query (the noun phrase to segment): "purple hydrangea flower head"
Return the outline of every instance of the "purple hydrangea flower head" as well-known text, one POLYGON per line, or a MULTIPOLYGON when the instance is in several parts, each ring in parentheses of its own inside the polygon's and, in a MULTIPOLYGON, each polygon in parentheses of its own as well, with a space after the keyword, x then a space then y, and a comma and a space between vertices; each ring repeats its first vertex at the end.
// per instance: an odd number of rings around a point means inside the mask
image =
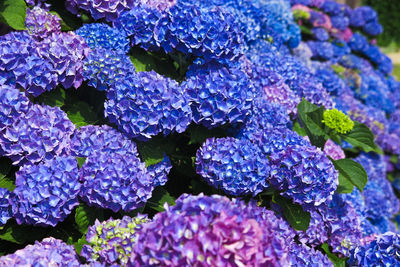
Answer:
POLYGON ((115 212, 122 211, 131 211, 144 205, 147 200, 151 197, 153 188, 153 180, 147 172, 145 164, 141 162, 137 155, 130 153, 96 151, 89 156, 79 171, 79 178, 82 183, 82 188, 80 192, 81 199, 91 206, 110 209, 115 212))
POLYGON ((105 116, 109 118, 110 122, 115 123, 119 129, 131 137, 145 140, 161 133, 167 135, 173 132, 183 133, 192 121, 192 110, 190 109, 188 96, 176 81, 162 76, 153 71, 149 72, 141 72, 124 78, 124 80, 114 86, 111 93, 108 94, 108 99, 105 103, 105 116))
POLYGON ((0 226, 3 226, 12 216, 10 201, 10 197, 11 193, 7 188, 0 188, 0 226))
POLYGON ((115 85, 122 82, 126 76, 130 77, 135 72, 135 68, 132 62, 129 58, 124 52, 120 51, 115 51, 99 47, 92 50, 84 61, 83 72, 84 79, 88 81, 88 85, 93 87, 100 91, 107 91, 115 85))
POLYGON ((155 8, 161 11, 164 11, 174 6, 177 2, 177 0, 139 0, 138 2, 141 4, 143 4, 153 8, 155 8))
POLYGON ((182 84, 182 86, 189 96, 190 105, 193 112, 193 121, 198 124, 201 124, 209 128, 220 126, 227 123, 240 123, 245 121, 251 111, 251 103, 253 99, 253 88, 250 80, 246 73, 237 67, 232 67, 228 68, 218 64, 209 64, 204 66, 200 66, 196 65, 192 66, 187 74, 187 79, 182 84))
POLYGON ((124 51, 126 54, 129 50, 129 41, 126 36, 124 32, 120 32, 118 29, 110 27, 106 24, 102 23, 94 23, 92 24, 86 24, 82 26, 82 27, 75 31, 75 35, 76 34, 83 37, 91 49, 94 49, 100 47, 108 49, 124 51))
POLYGON ((363 246, 360 246, 352 250, 349 261, 350 266, 400 266, 399 248, 400 244, 400 234, 389 232, 378 236, 375 240, 363 246))
POLYGON ((338 186, 338 173, 335 169, 332 163, 320 149, 310 145, 305 146, 289 145, 284 150, 270 156, 272 168, 271 174, 269 181, 273 186, 279 190, 283 190, 282 195, 286 197, 291 198, 298 204, 313 205, 318 206, 330 199, 338 186))
POLYGON ((94 225, 89 227, 86 239, 89 244, 83 246, 81 254, 90 263, 98 261, 105 264, 110 265, 126 266, 132 251, 132 247, 136 240, 136 231, 140 228, 142 224, 148 221, 147 217, 139 214, 133 218, 125 216, 121 219, 110 219, 100 223, 97 219, 94 225))
POLYGON ((59 155, 63 155, 67 153, 69 148, 70 138, 75 129, 75 127, 64 112, 60 108, 47 106, 33 105, 24 116, 21 116, 10 125, 0 136, 0 154, 4 156, 10 157, 15 165, 34 164, 53 158, 59 155))
POLYGON ((30 108, 31 104, 29 100, 24 93, 15 88, 11 86, 5 85, 0 85, 0 104, 1 108, 0 113, 0 132, 4 130, 7 127, 11 126, 15 120, 24 115, 30 108))
POLYGON ((57 82, 62 84, 66 88, 70 88, 72 85, 75 89, 79 87, 83 81, 83 60, 89 54, 90 49, 82 37, 71 32, 63 32, 61 33, 54 33, 49 36, 49 38, 44 39, 41 43, 42 48, 40 50, 41 56, 47 59, 54 67, 57 77, 57 82))
POLYGON ((72 211, 75 206, 79 204, 78 200, 78 196, 81 186, 78 180, 78 166, 75 157, 57 157, 47 161, 38 165, 24 165, 16 174, 16 187, 11 196, 12 212, 18 224, 30 224, 40 226, 54 226, 59 222, 63 221, 72 211))
POLYGON ((324 217, 317 211, 313 209, 310 210, 311 217, 309 226, 305 232, 303 231, 297 231, 298 240, 303 244, 305 244, 312 247, 320 245, 324 243, 328 240, 329 230, 327 226, 324 221, 324 217))
POLYGON ((344 159, 345 158, 345 154, 342 148, 331 140, 330 139, 325 143, 323 151, 334 160, 344 159))
POLYGON ((152 177, 154 187, 161 186, 165 185, 165 184, 168 180, 167 176, 172 168, 172 165, 170 159, 165 154, 164 157, 162 161, 158 163, 148 166, 147 169, 148 174, 152 177))
POLYGON ((74 14, 78 14, 79 9, 89 12, 95 20, 103 19, 103 18, 107 21, 111 22, 116 20, 123 11, 128 10, 134 7, 134 0, 67 0, 65 4, 68 11, 74 14))
POLYGON ((290 266, 297 267, 303 267, 322 266, 333 267, 333 263, 328 259, 328 257, 321 252, 313 248, 306 246, 308 245, 292 243, 290 247, 289 252, 290 266))
POLYGON ((48 37, 51 33, 56 32, 61 32, 61 24, 60 26, 61 19, 56 15, 54 15, 43 9, 37 6, 31 9, 27 9, 25 21, 25 26, 29 33, 36 38, 41 39, 48 37))
POLYGON ((203 177, 209 184, 231 195, 237 196, 242 195, 250 195, 254 196, 270 186, 267 181, 270 171, 268 159, 264 155, 258 146, 245 139, 240 140, 230 137, 225 138, 213 138, 207 139, 197 152, 196 157, 197 173, 203 177))
POLYGON ((72 245, 68 245, 62 241, 52 237, 43 239, 42 242, 36 241, 34 245, 28 245, 24 248, 15 252, 15 253, 4 256, 0 258, 0 265, 3 266, 65 266, 66 262, 71 267, 77 267, 81 266, 77 255, 73 246, 72 245))
POLYGON ((131 260, 132 265, 159 265, 180 266, 203 264, 214 266, 229 266, 233 265, 252 266, 264 265, 269 266, 284 266, 288 264, 287 246, 283 243, 282 237, 276 234, 285 232, 287 224, 262 208, 255 207, 253 202, 248 205, 236 200, 231 201, 225 197, 217 196, 195 196, 183 195, 176 202, 176 206, 170 207, 166 206, 166 211, 156 215, 152 221, 144 225, 138 232, 138 237, 131 260), (154 231, 150 229, 159 229, 159 231, 154 231))
POLYGON ((121 133, 107 125, 99 126, 91 125, 87 125, 89 126, 84 126, 77 129, 71 139, 70 145, 71 151, 71 155, 78 157, 88 157, 94 153, 98 151, 111 152, 120 152, 121 155, 127 153, 131 154, 138 155, 137 150, 136 144, 129 139, 121 133))

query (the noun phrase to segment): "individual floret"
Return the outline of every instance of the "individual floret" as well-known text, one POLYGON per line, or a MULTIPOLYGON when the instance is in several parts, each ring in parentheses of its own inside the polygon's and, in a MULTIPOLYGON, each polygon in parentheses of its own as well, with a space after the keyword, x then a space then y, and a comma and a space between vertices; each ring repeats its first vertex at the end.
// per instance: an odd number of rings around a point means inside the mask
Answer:
POLYGON ((97 219, 94 225, 89 227, 86 237, 88 244, 83 246, 81 254, 88 261, 92 263, 97 261, 103 264, 111 265, 126 266, 131 255, 133 246, 136 240, 136 233, 143 223, 147 222, 149 220, 144 216, 140 214, 133 218, 125 216, 121 219, 110 219, 101 223, 97 219))
POLYGON ((130 137, 145 140, 150 138, 159 134, 167 135, 174 132, 183 133, 192 121, 192 112, 189 105, 188 96, 176 81, 169 78, 165 78, 153 71, 149 72, 142 72, 127 77, 113 88, 111 93, 108 94, 108 99, 105 103, 105 116, 109 118, 110 122, 115 123, 121 131, 125 133, 130 137))
POLYGON ((86 24, 82 26, 82 27, 75 31, 76 34, 83 37, 91 49, 94 49, 100 47, 107 49, 115 50, 119 50, 127 53, 129 50, 129 42, 124 32, 122 32, 115 28, 113 28, 103 23, 94 23, 92 24, 86 24))
POLYGON ((4 156, 10 157, 15 165, 34 164, 54 158, 55 156, 67 154, 70 142, 70 136, 74 133, 75 127, 64 112, 60 108, 47 106, 33 105, 24 116, 21 116, 8 127, 0 136, 0 154, 4 156))
POLYGON ((97 151, 91 154, 86 160, 79 172, 79 180, 83 183, 80 193, 81 199, 91 206, 110 209, 115 212, 122 211, 131 211, 144 205, 151 196, 154 187, 153 180, 147 172, 145 166, 135 154, 127 153, 97 151))
POLYGON ((245 139, 242 140, 228 137, 218 139, 212 138, 207 140, 197 152, 196 157, 197 173, 201 175, 209 184, 231 195, 237 196, 244 195, 250 195, 254 196, 261 192, 269 187, 267 180, 270 173, 270 169, 268 160, 261 151, 258 146, 245 139))
POLYGON ((77 255, 73 246, 72 245, 68 245, 62 241, 52 237, 43 239, 42 242, 36 241, 34 245, 28 245, 24 248, 15 252, 15 253, 4 256, 0 258, 0 266, 49 266, 60 267, 66 264, 71 267, 77 267, 81 266, 77 255))
POLYGON ((16 187, 11 196, 12 212, 18 224, 29 224, 39 226, 54 226, 59 222, 63 221, 72 211, 75 206, 79 204, 78 199, 78 194, 81 188, 81 185, 78 180, 78 167, 76 158, 67 156, 69 157, 58 157, 47 161, 38 165, 24 166, 16 173, 16 187))

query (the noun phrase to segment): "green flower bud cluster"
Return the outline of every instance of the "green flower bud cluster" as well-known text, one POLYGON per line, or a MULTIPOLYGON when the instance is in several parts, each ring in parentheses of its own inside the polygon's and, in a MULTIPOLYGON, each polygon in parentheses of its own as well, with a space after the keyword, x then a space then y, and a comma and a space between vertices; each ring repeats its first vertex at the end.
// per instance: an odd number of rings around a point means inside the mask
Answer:
POLYGON ((352 130, 354 126, 354 122, 352 121, 350 117, 343 113, 343 112, 336 109, 332 109, 330 110, 325 110, 323 114, 323 118, 322 122, 327 126, 332 129, 336 130, 339 134, 340 133, 344 134, 352 130))

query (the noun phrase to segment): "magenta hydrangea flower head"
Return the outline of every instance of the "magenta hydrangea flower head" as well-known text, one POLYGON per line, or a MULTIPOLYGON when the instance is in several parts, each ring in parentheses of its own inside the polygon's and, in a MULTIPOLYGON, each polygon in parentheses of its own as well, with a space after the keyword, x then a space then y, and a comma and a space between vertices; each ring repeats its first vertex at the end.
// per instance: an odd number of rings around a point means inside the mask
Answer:
POLYGON ((136 241, 137 230, 141 228, 143 223, 149 221, 146 216, 139 214, 133 218, 125 216, 121 219, 110 219, 100 223, 97 219, 94 225, 89 227, 86 237, 88 244, 83 246, 81 254, 85 259, 91 263, 96 262, 100 262, 104 264, 116 266, 126 266, 132 253, 133 247, 136 241))
POLYGON ((74 133, 75 127, 64 112, 60 108, 47 106, 33 105, 24 116, 21 116, 10 125, 0 136, 0 155, 8 157, 12 159, 14 165, 34 164, 51 159, 59 155, 64 155, 68 153, 70 141, 70 136, 74 133))
POLYGON ((68 11, 74 14, 78 14, 79 9, 89 12, 95 20, 104 19, 109 22, 115 21, 124 10, 128 10, 134 7, 134 0, 67 0, 65 4, 68 11))
POLYGON ((190 108, 187 94, 176 81, 162 76, 153 71, 149 72, 140 72, 124 78, 124 80, 114 86, 112 90, 107 94, 108 99, 105 103, 105 116, 108 117, 111 123, 115 123, 119 129, 130 137, 146 140, 161 133, 165 135, 175 132, 181 133, 184 132, 192 121, 192 112, 190 108))
POLYGON ((76 129, 74 134, 71 138, 70 146, 71 150, 71 155, 78 157, 88 157, 94 153, 98 151, 109 152, 117 152, 121 154, 129 153, 138 156, 136 144, 124 135, 123 134, 107 125, 98 126, 96 125, 86 125, 88 126, 83 126, 78 129, 76 129))
POLYGON ((90 24, 86 24, 82 26, 82 27, 75 31, 76 34, 83 37, 91 49, 94 49, 100 47, 113 50, 119 50, 127 53, 130 49, 129 45, 129 41, 126 36, 124 32, 122 32, 115 28, 113 28, 103 23, 94 23, 90 24))
POLYGON ((147 200, 151 197, 154 186, 154 179, 146 172, 145 163, 141 162, 137 155, 129 152, 122 153, 120 152, 108 152, 99 150, 93 153, 88 157, 79 172, 79 180, 83 183, 80 193, 81 199, 91 206, 110 209, 115 212, 122 211, 131 211, 144 205, 147 200))
POLYGON ((0 85, 0 104, 1 108, 0 113, 0 132, 6 128, 12 125, 15 120, 24 115, 30 109, 31 105, 29 100, 24 93, 15 88, 11 86, 5 85, 0 85))
POLYGON ((348 263, 352 266, 377 266, 381 267, 386 266, 400 266, 400 258, 399 254, 400 240, 400 235, 396 233, 391 232, 387 232, 387 233, 377 236, 375 240, 362 246, 356 247, 352 252, 348 263))
POLYGON ((0 188, 0 226, 2 226, 7 223, 7 222, 12 216, 11 208, 10 199, 11 192, 6 188, 0 188))
POLYGON ((127 55, 123 51, 117 50, 112 50, 101 47, 97 47, 91 51, 84 61, 83 71, 83 75, 84 79, 88 81, 88 85, 93 87, 100 91, 108 91, 119 83, 123 83, 123 80, 127 77, 134 75, 135 69, 134 65, 127 55))
POLYGON ((326 143, 325 143, 323 151, 334 160, 344 159, 345 158, 345 154, 342 148, 331 140, 330 138, 326 143))
POLYGON ((52 237, 43 239, 42 242, 36 241, 34 245, 28 245, 24 248, 15 252, 15 253, 0 257, 0 266, 54 266, 58 267, 65 266, 66 262, 70 267, 77 267, 81 266, 77 255, 73 246, 72 245, 68 245, 62 241, 52 237))
POLYGON ((25 21, 25 26, 29 33, 36 38, 40 40, 46 38, 54 32, 61 32, 61 23, 60 25, 61 19, 56 15, 54 15, 43 9, 37 6, 36 6, 31 9, 27 9, 25 21))
POLYGON ((217 196, 210 197, 201 195, 197 196, 183 195, 176 202, 176 206, 169 207, 165 205, 166 211, 156 214, 151 222, 146 223, 138 232, 138 236, 131 259, 131 264, 135 266, 167 265, 172 266, 184 266, 189 265, 194 266, 198 264, 213 266, 288 266, 288 248, 284 241, 277 233, 285 233, 286 224, 271 213, 255 206, 252 202, 247 205, 243 202, 235 200, 232 201, 225 197, 217 196))
POLYGON ((268 160, 258 146, 245 139, 240 140, 231 137, 225 138, 213 138, 207 139, 200 149, 196 152, 196 172, 200 175, 211 185, 222 190, 228 194, 236 196, 243 195, 250 195, 254 196, 261 192, 269 187, 267 179, 270 173, 270 169, 268 160))
POLYGON ((205 65, 193 65, 189 70, 187 74, 187 78, 182 84, 182 86, 189 96, 191 106, 193 113, 193 121, 198 124, 201 124, 209 128, 217 127, 229 123, 233 124, 244 122, 250 114, 252 105, 253 95, 253 88, 250 80, 246 73, 237 67, 232 67, 228 68, 219 64, 209 64, 205 65))
POLYGON ((81 188, 81 185, 78 180, 78 167, 77 160, 73 157, 57 157, 47 161, 38 165, 24 165, 16 174, 16 187, 11 196, 12 212, 18 224, 28 224, 40 226, 54 226, 59 222, 63 221, 72 211, 75 206, 79 204, 78 199, 78 194, 81 188))

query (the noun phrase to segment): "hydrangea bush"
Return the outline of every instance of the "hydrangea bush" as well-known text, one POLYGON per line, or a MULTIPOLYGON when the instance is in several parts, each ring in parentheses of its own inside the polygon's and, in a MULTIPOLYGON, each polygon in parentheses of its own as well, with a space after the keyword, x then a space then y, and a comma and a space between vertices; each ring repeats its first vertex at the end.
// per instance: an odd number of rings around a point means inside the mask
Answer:
POLYGON ((0 8, 2 24, 0 35, 0 257, 0 266, 187 266, 400 266, 400 242, 398 226, 400 219, 400 83, 391 74, 394 64, 377 46, 375 39, 383 32, 377 14, 371 7, 363 6, 354 9, 331 0, 205 0, 111 0, 16 0, 7 2, 7 8, 0 8))

